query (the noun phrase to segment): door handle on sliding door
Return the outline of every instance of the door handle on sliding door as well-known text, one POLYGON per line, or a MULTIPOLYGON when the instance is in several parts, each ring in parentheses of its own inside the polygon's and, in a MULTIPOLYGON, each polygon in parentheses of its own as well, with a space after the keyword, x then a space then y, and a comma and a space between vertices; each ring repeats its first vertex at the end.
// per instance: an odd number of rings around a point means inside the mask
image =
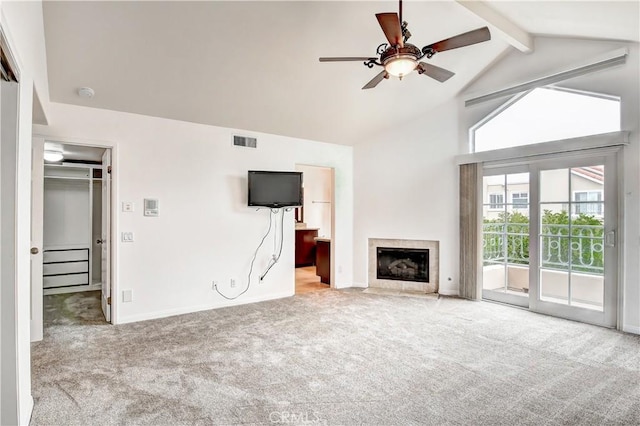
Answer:
POLYGON ((604 238, 604 242, 605 246, 610 247, 615 247, 616 245, 616 231, 613 230, 606 233, 604 238))

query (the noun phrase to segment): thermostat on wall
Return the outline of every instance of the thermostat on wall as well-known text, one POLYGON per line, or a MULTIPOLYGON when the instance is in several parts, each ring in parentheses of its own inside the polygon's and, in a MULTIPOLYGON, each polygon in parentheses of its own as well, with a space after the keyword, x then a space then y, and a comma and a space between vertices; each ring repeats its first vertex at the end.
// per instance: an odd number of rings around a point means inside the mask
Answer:
POLYGON ((158 203, 158 199, 144 199, 144 216, 152 216, 154 217, 159 215, 158 203))

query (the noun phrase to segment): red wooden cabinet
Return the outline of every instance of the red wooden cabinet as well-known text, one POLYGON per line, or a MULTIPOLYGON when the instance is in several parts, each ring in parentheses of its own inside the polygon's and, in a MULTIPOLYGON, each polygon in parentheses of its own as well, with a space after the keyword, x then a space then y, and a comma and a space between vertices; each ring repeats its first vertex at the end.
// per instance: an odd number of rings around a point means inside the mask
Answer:
POLYGON ((316 253, 316 244, 315 239, 318 234, 318 229, 296 229, 295 256, 295 266, 297 267, 314 265, 316 253))
POLYGON ((316 242, 316 275, 320 276, 322 282, 326 284, 330 284, 330 270, 331 272, 330 256, 331 244, 329 240, 321 239, 316 242))

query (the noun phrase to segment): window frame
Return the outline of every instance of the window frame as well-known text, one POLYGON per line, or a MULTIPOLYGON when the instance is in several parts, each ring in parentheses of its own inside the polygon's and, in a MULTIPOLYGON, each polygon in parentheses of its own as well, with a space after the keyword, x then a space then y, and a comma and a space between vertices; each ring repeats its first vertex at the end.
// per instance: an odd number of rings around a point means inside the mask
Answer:
POLYGON ((471 155, 504 150, 523 148, 551 142, 555 140, 545 141, 540 141, 528 144, 518 145, 509 147, 495 148, 490 150, 476 151, 476 131, 495 118, 520 101, 536 89, 547 89, 608 100, 619 102, 620 108, 620 126, 618 130, 607 133, 576 136, 556 140, 554 141, 586 138, 614 133, 622 132, 621 122, 622 112, 622 98, 615 95, 584 90, 574 89, 568 87, 551 85, 541 85, 527 89, 512 95, 502 104, 474 124, 469 127, 468 132, 468 148, 471 155))

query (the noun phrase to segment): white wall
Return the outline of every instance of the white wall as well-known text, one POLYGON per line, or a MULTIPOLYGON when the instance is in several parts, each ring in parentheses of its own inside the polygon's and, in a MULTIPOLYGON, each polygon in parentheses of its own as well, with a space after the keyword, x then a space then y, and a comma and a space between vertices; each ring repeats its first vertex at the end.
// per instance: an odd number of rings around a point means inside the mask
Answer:
POLYGON ((269 212, 246 207, 247 170, 294 170, 297 163, 335 167, 336 212, 335 229, 336 283, 338 288, 350 286, 352 281, 353 189, 352 148, 348 147, 257 133, 258 149, 234 147, 231 142, 233 131, 229 129, 96 109, 51 103, 48 127, 36 126, 36 131, 59 141, 91 143, 98 140, 114 145, 115 229, 116 263, 114 299, 122 300, 122 290, 133 290, 132 303, 117 303, 115 320, 121 323, 229 305, 294 295, 294 212, 285 212, 284 249, 280 263, 276 265, 261 284, 256 278, 265 268, 273 251, 273 232, 267 240, 256 261, 251 289, 236 301, 228 302, 212 290, 212 280, 218 281, 220 290, 227 295, 235 295, 245 288, 252 255, 267 227, 269 212), (159 218, 143 217, 143 198, 157 198, 159 202, 159 218), (120 243, 120 232, 133 232, 135 241, 131 243, 120 243), (134 213, 122 213, 120 204, 125 201, 134 202, 134 213), (234 290, 229 285, 231 277, 239 281, 234 290))
POLYGON ((48 178, 44 183, 44 220, 43 249, 50 248, 72 247, 81 246, 88 247, 91 240, 90 229, 91 225, 89 180, 53 179, 48 178))
POLYGON ((623 232, 619 233, 618 243, 623 247, 623 267, 619 279, 624 297, 622 330, 640 334, 640 254, 639 245, 640 225, 640 117, 640 83, 640 55, 637 43, 595 41, 540 37, 535 39, 535 52, 529 55, 514 51, 506 56, 483 76, 476 80, 460 98, 459 147, 461 153, 469 153, 467 130, 508 98, 500 99, 468 108, 463 107, 463 100, 476 95, 486 93, 548 74, 575 65, 582 64, 590 59, 613 51, 620 48, 627 48, 629 52, 626 65, 572 79, 558 84, 560 86, 619 96, 621 100, 622 130, 631 132, 630 141, 623 154, 624 187, 622 191, 622 218, 623 232))
POLYGON ((367 286, 367 256, 368 238, 386 238, 440 240, 440 294, 458 294, 458 247, 459 243, 458 226, 458 170, 453 158, 458 154, 457 102, 450 101, 425 114, 423 119, 395 126, 393 130, 376 138, 363 141, 356 145, 354 151, 355 188, 354 285, 367 286))

